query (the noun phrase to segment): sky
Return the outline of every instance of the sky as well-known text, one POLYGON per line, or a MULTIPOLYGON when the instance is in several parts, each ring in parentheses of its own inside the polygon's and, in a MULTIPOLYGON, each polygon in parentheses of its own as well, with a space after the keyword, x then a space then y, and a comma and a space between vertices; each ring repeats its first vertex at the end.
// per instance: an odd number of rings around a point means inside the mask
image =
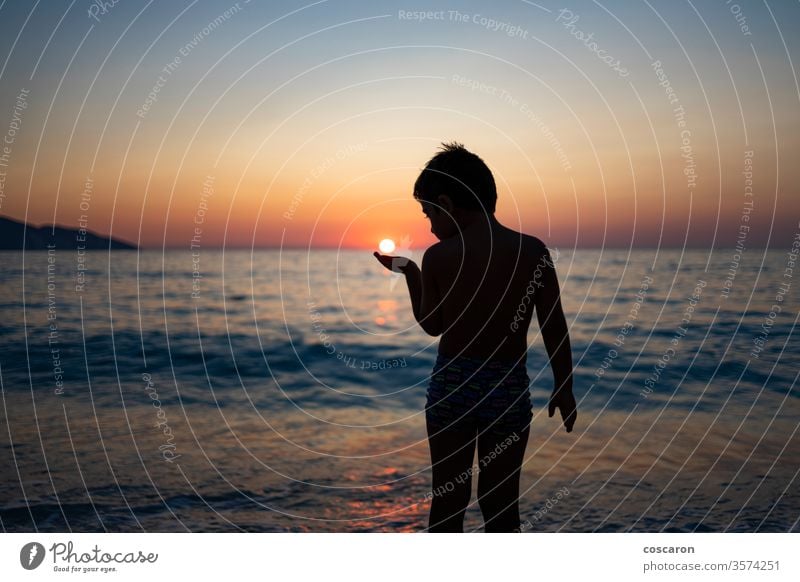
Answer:
POLYGON ((800 5, 796 2, 705 1, 583 2, 360 2, 325 0, 313 2, 2 1, 0 13, 0 215, 37 224, 78 225, 150 248, 275 247, 371 248, 387 237, 416 248, 436 242, 411 192, 416 175, 444 141, 459 141, 483 158, 493 171, 498 189, 498 220, 562 247, 788 247, 800 229, 799 167, 800 91, 798 85, 800 5))

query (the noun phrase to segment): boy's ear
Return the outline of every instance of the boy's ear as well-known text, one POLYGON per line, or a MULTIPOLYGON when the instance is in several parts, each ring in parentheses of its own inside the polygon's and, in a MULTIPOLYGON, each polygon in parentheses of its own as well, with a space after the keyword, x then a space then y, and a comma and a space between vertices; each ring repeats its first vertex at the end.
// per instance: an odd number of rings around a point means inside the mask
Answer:
POLYGON ((446 211, 447 214, 452 215, 455 207, 450 196, 446 195, 439 195, 437 198, 437 202, 440 209, 446 211))

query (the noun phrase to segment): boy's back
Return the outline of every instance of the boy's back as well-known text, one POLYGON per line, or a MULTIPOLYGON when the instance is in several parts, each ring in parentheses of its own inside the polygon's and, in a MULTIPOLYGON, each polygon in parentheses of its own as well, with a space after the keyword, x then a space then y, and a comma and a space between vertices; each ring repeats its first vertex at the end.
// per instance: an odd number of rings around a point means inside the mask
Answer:
POLYGON ((485 222, 468 227, 458 236, 446 239, 434 245, 426 252, 425 263, 432 268, 441 303, 440 308, 443 332, 438 352, 447 356, 464 356, 524 363, 527 351, 527 332, 534 309, 536 294, 549 291, 543 287, 550 280, 545 271, 549 260, 546 247, 538 238, 513 231, 492 220, 491 225, 485 222))

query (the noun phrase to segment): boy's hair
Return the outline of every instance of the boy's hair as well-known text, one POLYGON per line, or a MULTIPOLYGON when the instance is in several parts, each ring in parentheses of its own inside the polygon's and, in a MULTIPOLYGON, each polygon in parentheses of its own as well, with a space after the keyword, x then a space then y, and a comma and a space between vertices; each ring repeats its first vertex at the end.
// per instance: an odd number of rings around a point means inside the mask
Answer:
POLYGON ((483 210, 489 214, 494 214, 497 196, 495 183, 492 173, 481 158, 468 150, 460 142, 442 143, 442 148, 427 164, 415 182, 413 194, 415 199, 436 204, 436 198, 440 195, 448 195, 457 207, 472 210, 483 210))

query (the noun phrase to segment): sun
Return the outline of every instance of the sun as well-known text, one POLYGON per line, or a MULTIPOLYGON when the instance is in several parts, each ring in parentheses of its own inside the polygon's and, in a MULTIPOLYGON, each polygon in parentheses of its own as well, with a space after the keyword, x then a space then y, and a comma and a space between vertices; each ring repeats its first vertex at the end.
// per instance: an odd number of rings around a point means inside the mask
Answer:
POLYGON ((379 249, 383 254, 387 254, 392 252, 396 249, 396 245, 392 239, 382 239, 379 244, 379 249))

